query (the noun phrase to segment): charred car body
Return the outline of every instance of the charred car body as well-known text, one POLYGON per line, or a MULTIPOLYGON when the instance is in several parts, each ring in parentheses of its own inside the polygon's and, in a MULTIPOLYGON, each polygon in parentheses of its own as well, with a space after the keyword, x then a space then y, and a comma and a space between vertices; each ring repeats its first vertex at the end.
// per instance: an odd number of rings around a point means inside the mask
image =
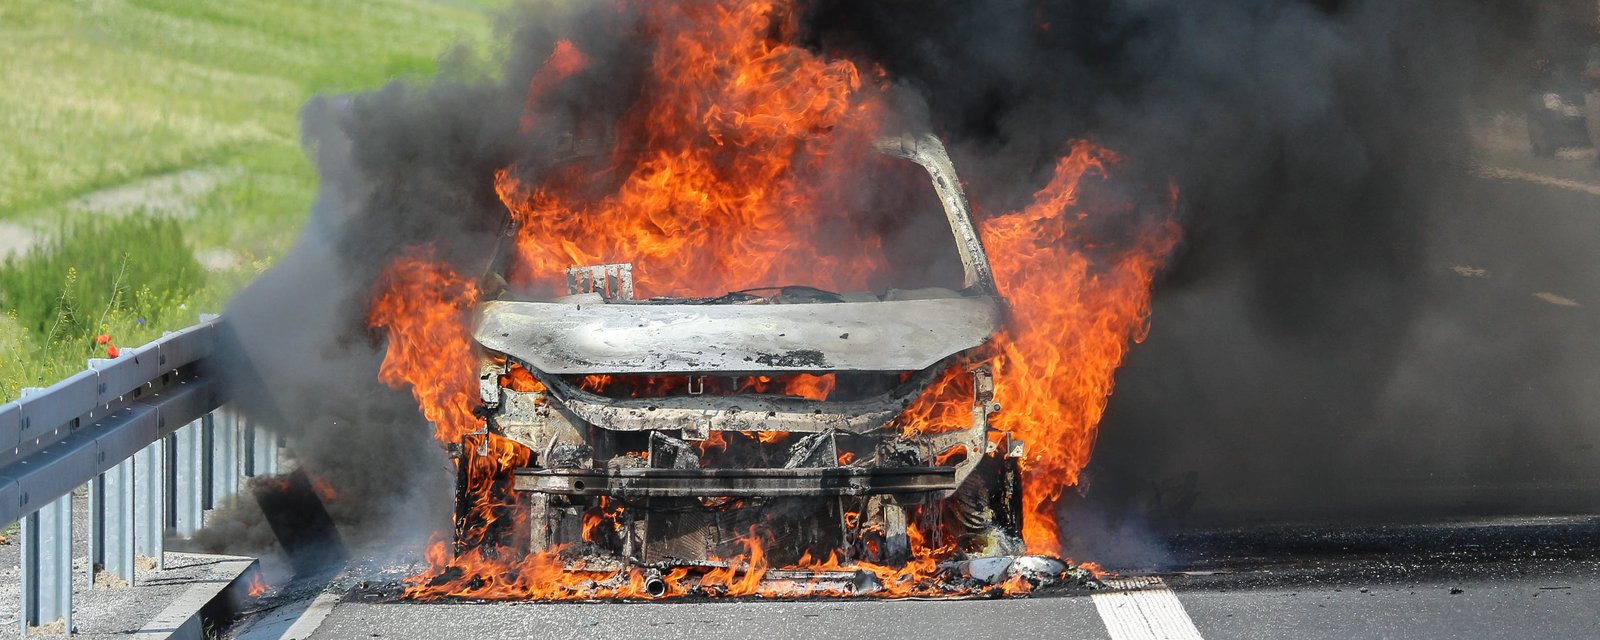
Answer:
POLYGON ((988 426, 996 410, 991 373, 978 356, 1002 325, 1005 309, 951 162, 938 139, 927 135, 879 139, 873 147, 884 155, 921 165, 931 179, 960 257, 964 287, 839 294, 803 286, 736 292, 713 298, 635 298, 629 265, 601 265, 568 270, 568 296, 551 300, 495 300, 481 307, 473 336, 492 357, 484 363, 480 384, 486 428, 532 450, 529 464, 516 470, 512 488, 528 515, 520 543, 533 552, 551 550, 656 568, 701 566, 737 552, 758 525, 773 566, 793 565, 808 556, 893 566, 909 561, 916 546, 956 548, 962 557, 998 557, 1021 553, 1019 460, 1024 444, 988 426), (964 420, 957 428, 922 431, 906 428, 904 415, 933 386, 953 383, 962 388, 964 420))

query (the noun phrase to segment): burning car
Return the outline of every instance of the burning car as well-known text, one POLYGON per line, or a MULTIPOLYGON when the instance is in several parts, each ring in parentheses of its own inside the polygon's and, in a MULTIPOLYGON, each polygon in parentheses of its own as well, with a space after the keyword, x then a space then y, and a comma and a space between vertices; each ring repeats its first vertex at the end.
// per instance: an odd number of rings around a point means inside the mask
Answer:
POLYGON ((1089 140, 1072 141, 1049 166, 1022 175, 976 220, 943 142, 928 134, 893 135, 926 126, 895 92, 886 71, 800 46, 789 3, 642 3, 616 33, 592 42, 558 40, 527 80, 513 138, 463 200, 475 213, 469 232, 444 243, 426 239, 401 248, 372 282, 364 323, 385 341, 378 381, 409 392, 437 440, 454 453, 458 475, 454 531, 429 544, 426 570, 407 579, 406 598, 576 599, 689 595, 957 595, 1087 581, 1089 574, 1049 555, 1063 551, 1058 504, 1088 462, 1118 364, 1147 328, 1151 283, 1178 239, 1173 188, 1093 188, 1120 157, 1089 140), (647 56, 590 55, 634 35, 647 56), (503 219, 495 251, 481 251, 496 222, 503 219))
MULTIPOLYGON (((463 441, 459 502, 472 503, 472 458, 496 455, 472 437, 494 433, 531 450, 510 486, 527 520, 504 519, 524 552, 557 553, 595 563, 626 563, 650 569, 726 570, 720 559, 738 555, 755 535, 764 536, 765 561, 783 567, 815 561, 900 566, 911 560, 913 546, 957 550, 968 556, 998 557, 1022 553, 1019 461, 1025 444, 990 426, 989 417, 1000 410, 982 353, 1002 324, 1005 309, 951 160, 936 136, 881 138, 872 145, 880 154, 921 165, 939 199, 962 269, 963 287, 837 294, 801 284, 732 292, 715 297, 635 299, 632 269, 627 263, 571 268, 566 274, 569 296, 546 300, 498 299, 481 304, 473 335, 488 354, 479 380, 485 429, 463 441), (934 403, 954 404, 969 417, 958 429, 929 429, 907 413, 934 403)), ((1028 567, 1035 581, 1063 573, 1065 563, 1036 557, 1007 574, 1008 561, 985 577, 997 580, 1028 567)))

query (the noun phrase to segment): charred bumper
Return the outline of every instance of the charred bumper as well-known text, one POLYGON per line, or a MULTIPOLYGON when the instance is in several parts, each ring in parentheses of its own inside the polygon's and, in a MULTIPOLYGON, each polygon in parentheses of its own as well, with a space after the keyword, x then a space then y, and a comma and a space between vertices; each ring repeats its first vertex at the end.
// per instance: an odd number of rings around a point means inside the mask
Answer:
POLYGON ((957 468, 950 466, 931 467, 708 469, 668 469, 646 468, 607 469, 521 469, 516 472, 515 490, 558 495, 632 497, 787 497, 857 496, 922 494, 953 491, 958 487, 957 468))

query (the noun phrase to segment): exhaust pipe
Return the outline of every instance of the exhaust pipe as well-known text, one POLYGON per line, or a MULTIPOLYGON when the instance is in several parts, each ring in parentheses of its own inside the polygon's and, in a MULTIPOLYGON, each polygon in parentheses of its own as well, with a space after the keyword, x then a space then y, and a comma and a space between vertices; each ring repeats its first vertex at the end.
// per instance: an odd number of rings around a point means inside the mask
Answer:
POLYGON ((667 594, 667 586, 659 570, 654 569, 650 569, 645 572, 643 585, 645 593, 652 598, 658 598, 667 594))

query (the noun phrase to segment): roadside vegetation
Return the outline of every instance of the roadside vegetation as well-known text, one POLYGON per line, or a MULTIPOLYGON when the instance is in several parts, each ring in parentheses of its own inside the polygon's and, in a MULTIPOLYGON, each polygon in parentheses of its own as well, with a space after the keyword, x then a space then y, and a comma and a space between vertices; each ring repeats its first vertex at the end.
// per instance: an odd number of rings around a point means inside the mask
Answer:
POLYGON ((301 149, 297 110, 311 95, 371 89, 390 80, 427 78, 452 48, 489 52, 492 11, 505 1, 345 0, 289 0, 194 2, 187 0, 100 0, 89 2, 14 0, 0 4, 0 94, 0 140, 0 402, 15 399, 23 387, 46 386, 84 367, 86 357, 105 357, 108 346, 137 346, 221 308, 230 295, 289 248, 310 206, 316 186, 316 173, 301 149))

